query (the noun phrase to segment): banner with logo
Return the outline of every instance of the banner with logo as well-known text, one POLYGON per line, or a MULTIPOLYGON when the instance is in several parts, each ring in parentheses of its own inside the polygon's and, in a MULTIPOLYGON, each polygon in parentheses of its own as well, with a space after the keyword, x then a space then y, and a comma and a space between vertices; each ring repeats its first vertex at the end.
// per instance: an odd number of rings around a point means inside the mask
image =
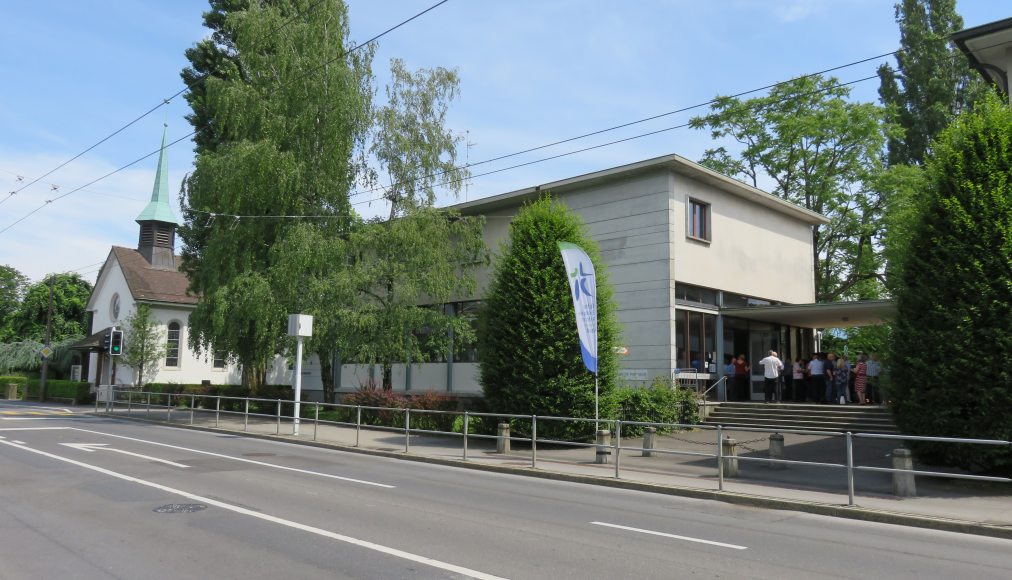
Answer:
POLYGON ((579 246, 566 242, 558 242, 565 266, 573 300, 582 355, 585 365, 590 372, 597 374, 598 370, 596 280, 594 267, 589 257, 579 246))

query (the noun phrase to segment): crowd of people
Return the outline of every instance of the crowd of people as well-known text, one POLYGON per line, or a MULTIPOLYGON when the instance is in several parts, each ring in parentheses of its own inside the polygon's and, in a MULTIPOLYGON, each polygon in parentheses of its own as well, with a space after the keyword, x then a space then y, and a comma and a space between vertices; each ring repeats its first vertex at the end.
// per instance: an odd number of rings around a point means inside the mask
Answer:
MULTIPOLYGON (((771 350, 759 363, 764 375, 764 399, 767 403, 783 400, 824 404, 882 404, 880 379, 883 373, 883 367, 876 354, 859 354, 853 364, 847 356, 834 353, 814 353, 808 362, 799 357, 788 367, 778 357, 775 351, 771 350)), ((727 401, 750 401, 751 367, 744 354, 729 360, 725 368, 727 376, 727 401)))

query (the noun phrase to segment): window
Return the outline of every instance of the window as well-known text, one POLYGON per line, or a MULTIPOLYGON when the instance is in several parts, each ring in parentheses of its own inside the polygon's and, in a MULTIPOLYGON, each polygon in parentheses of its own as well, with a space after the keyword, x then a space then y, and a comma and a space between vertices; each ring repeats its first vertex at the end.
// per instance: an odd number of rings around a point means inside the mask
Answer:
POLYGON ((685 369, 692 368, 705 373, 715 357, 716 341, 716 319, 714 315, 692 311, 676 310, 675 325, 676 357, 675 364, 676 368, 685 369))
POLYGON ((212 364, 214 369, 224 369, 226 365, 226 353, 218 351, 214 351, 212 357, 212 364))
POLYGON ((688 221, 687 236, 694 239, 710 241, 711 237, 710 224, 710 205, 706 203, 690 198, 688 202, 688 221))
POLYGON ((177 322, 171 322, 168 326, 165 365, 167 367, 179 367, 180 336, 180 324, 177 322))

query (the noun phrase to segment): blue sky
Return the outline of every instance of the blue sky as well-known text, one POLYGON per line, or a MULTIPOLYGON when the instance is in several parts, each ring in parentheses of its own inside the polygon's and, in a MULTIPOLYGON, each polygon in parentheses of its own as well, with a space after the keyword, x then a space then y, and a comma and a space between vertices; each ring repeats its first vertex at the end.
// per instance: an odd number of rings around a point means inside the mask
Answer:
MULTIPOLYGON (((465 154, 472 163, 703 102, 718 94, 736 93, 897 49, 898 37, 892 0, 611 0, 453 0, 380 40, 374 68, 381 83, 390 58, 402 57, 410 67, 457 67, 461 77, 461 96, 452 106, 448 125, 473 144, 465 154)), ((182 52, 206 34, 201 22, 206 0, 7 0, 0 8, 0 79, 0 201, 0 230, 40 207, 35 213, 0 234, 0 264, 10 264, 36 281, 49 272, 76 270, 92 281, 111 245, 136 246, 137 226, 133 221, 150 197, 156 162, 154 157, 52 203, 45 203, 159 148, 163 122, 168 124, 170 141, 189 133, 186 102, 180 96, 74 162, 12 197, 7 194, 70 158, 183 88, 178 72, 187 64, 182 52)), ((696 159, 712 144, 706 131, 678 130, 471 180, 466 199, 475 199, 669 153, 696 159)), ((433 4, 436 0, 350 0, 351 37, 361 42, 433 4)), ((684 112, 625 129, 474 168, 475 174, 680 124, 692 115, 684 112)), ((958 8, 968 27, 1012 16, 1007 3, 990 0, 959 0, 958 8)), ((170 185, 174 196, 193 159, 192 144, 185 141, 169 149, 170 185)), ((843 82, 873 75, 878 61, 836 72, 843 82)), ((876 100, 877 81, 866 81, 854 87, 855 100, 876 100)), ((366 216, 383 212, 380 203, 356 205, 366 216)))

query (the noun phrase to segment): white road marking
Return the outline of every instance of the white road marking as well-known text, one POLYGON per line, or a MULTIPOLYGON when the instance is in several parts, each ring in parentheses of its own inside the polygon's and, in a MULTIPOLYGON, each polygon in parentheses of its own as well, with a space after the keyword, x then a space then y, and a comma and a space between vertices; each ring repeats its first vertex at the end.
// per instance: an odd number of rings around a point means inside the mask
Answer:
POLYGON ((5 440, 0 443, 68 463, 126 481, 139 484, 205 504, 215 506, 229 511, 325 537, 395 557, 481 580, 506 580, 500 577, 382 545, 262 513, 149 481, 144 480, 36 449, 25 447, 15 446, 5 440))
POLYGON ((62 430, 69 429, 66 427, 23 427, 19 428, 0 428, 0 431, 6 432, 7 431, 29 431, 52 430, 62 430))
POLYGON ((69 429, 116 438, 138 442, 201 454, 228 459, 288 471, 312 475, 327 478, 356 483, 389 489, 393 489, 397 486, 352 478, 284 466, 222 454, 163 443, 107 433, 74 427, 67 427, 69 429))
POLYGON ((26 445, 26 443, 22 441, 18 440, 12 440, 13 443, 20 445, 26 445))
POLYGON ((65 443, 60 444, 66 446, 90 453, 99 450, 109 451, 162 463, 176 467, 183 468, 188 468, 189 466, 183 464, 149 456, 123 450, 107 447, 107 444, 65 443))
POLYGON ((637 532, 652 535, 676 539, 739 550, 744 550, 748 547, 731 544, 678 535, 655 531, 642 529, 609 523, 594 521, 589 524, 637 532))

